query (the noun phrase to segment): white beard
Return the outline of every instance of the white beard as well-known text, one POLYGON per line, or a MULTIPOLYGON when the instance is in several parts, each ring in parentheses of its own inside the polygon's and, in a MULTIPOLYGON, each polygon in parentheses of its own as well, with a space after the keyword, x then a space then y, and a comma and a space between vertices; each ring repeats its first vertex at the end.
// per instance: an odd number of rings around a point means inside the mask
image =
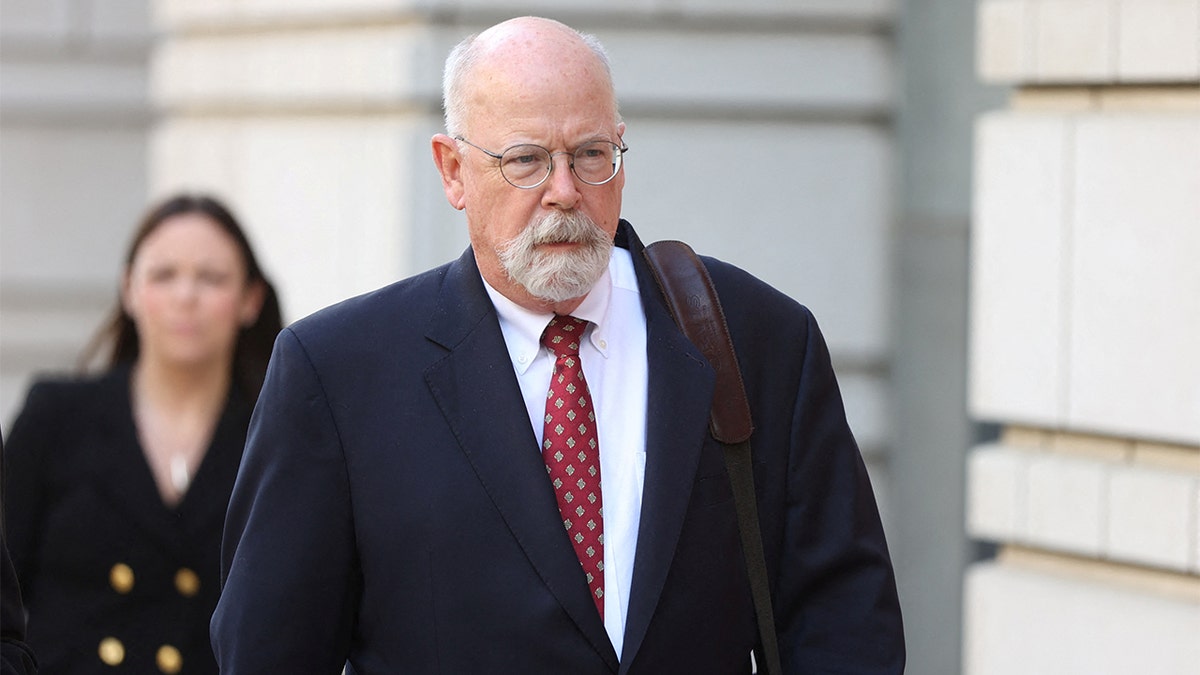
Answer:
POLYGON ((498 250, 498 258, 508 276, 535 297, 551 303, 559 303, 586 295, 607 269, 613 246, 612 237, 579 210, 555 211, 532 223, 498 250), (574 250, 565 252, 542 252, 537 250, 537 245, 564 242, 582 244, 574 250))

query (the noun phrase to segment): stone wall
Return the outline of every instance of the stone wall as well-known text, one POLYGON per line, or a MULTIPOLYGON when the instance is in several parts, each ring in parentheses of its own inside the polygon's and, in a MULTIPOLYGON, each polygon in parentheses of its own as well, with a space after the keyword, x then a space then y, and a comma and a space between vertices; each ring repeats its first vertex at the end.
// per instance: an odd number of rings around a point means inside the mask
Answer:
POLYGON ((1200 2, 1196 1, 987 0, 979 4, 979 70, 982 78, 1015 86, 1009 108, 987 114, 977 122, 969 403, 975 417, 1004 425, 1000 440, 973 449, 969 461, 967 526, 972 536, 1001 544, 998 558, 976 565, 966 576, 965 671, 971 675, 998 673, 1188 673, 1200 662, 1200 435, 1200 208, 1200 2))

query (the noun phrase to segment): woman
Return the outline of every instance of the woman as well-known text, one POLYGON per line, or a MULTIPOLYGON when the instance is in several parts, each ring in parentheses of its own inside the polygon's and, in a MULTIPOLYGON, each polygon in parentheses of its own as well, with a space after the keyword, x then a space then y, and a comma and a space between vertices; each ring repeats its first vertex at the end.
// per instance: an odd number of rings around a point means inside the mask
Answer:
POLYGON ((35 383, 5 445, 7 537, 29 614, 28 640, 36 652, 42 673, 119 672, 216 673, 208 637, 208 621, 218 599, 220 542, 225 510, 241 457, 251 410, 261 387, 273 341, 282 324, 275 292, 261 271, 241 227, 227 209, 209 197, 177 196, 150 210, 136 233, 125 262, 118 304, 112 318, 85 353, 85 364, 100 350, 110 349, 109 368, 100 376, 35 383))

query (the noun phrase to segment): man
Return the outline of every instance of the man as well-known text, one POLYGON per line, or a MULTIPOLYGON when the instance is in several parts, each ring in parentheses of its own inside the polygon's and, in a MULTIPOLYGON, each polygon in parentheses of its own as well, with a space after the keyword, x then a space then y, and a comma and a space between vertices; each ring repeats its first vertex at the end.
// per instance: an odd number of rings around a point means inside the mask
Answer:
MULTIPOLYGON (((465 211, 472 245, 457 261, 315 314, 281 333, 249 434, 247 449, 229 510, 224 550, 225 586, 212 626, 215 651, 224 673, 336 673, 346 664, 352 673, 748 673, 758 635, 721 448, 707 432, 714 370, 672 322, 644 261, 641 242, 621 216, 623 132, 606 58, 598 43, 557 22, 524 17, 500 24, 456 47, 447 61, 444 86, 447 132, 432 138, 433 153, 450 205, 465 211)), ((752 406, 758 504, 783 662, 787 672, 893 673, 903 669, 903 638, 893 576, 869 482, 845 418, 824 342, 808 310, 737 268, 705 260, 723 301, 752 406)))

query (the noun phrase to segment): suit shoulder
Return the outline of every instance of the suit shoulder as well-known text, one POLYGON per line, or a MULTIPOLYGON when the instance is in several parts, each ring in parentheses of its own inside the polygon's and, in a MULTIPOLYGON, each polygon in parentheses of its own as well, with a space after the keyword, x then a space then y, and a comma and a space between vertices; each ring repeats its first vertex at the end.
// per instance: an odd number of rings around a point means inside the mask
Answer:
POLYGON ((77 412, 82 408, 90 408, 105 397, 119 395, 122 391, 122 385, 128 381, 126 368, 120 368, 98 375, 73 376, 61 374, 45 375, 39 377, 30 385, 22 412, 23 415, 43 415, 70 412, 77 412))
POLYGON ((730 315, 732 309, 735 314, 750 317, 771 317, 775 322, 789 317, 804 323, 812 322, 812 313, 808 308, 793 298, 743 269, 732 264, 709 256, 700 256, 717 291, 728 320, 733 321, 734 317, 730 315))

